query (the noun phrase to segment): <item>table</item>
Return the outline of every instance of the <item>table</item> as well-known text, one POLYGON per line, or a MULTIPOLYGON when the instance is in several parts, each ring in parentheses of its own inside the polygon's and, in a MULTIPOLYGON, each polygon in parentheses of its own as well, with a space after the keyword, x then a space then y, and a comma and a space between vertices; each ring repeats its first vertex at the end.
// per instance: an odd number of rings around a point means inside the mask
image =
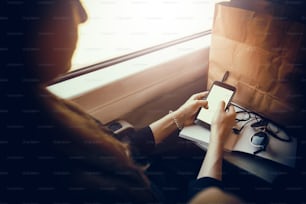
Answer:
MULTIPOLYGON (((238 134, 232 133, 226 142, 224 153, 224 159, 230 163, 264 180, 271 183, 280 175, 281 175, 285 172, 289 171, 295 167, 297 147, 297 139, 288 135, 285 130, 269 120, 236 104, 233 104, 237 114, 237 124, 236 129, 238 134), (259 153, 253 154, 261 149, 253 145, 251 141, 253 134, 264 130, 268 136, 268 143, 264 151, 259 151, 259 153), (259 127, 251 127, 256 123, 256 122, 264 121, 266 125, 259 127), (247 117, 241 115, 242 113, 247 114, 247 117), (270 134, 271 130, 275 132, 270 134)), ((209 141, 210 133, 209 129, 206 128, 197 123, 195 124, 184 128, 179 135, 180 137, 194 141, 199 146, 206 151, 209 141)))

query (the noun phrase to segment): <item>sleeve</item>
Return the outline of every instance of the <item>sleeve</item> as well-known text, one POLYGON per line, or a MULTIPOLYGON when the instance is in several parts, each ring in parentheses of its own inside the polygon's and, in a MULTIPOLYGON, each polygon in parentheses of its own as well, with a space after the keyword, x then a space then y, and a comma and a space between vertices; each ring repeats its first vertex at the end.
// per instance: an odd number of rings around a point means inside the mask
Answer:
POLYGON ((155 142, 152 130, 149 126, 148 126, 136 131, 129 135, 128 140, 124 140, 130 145, 131 155, 134 160, 135 161, 140 164, 147 164, 148 162, 150 153, 152 153, 155 148, 155 142))
POLYGON ((193 197, 198 193, 203 190, 210 187, 216 187, 222 189, 223 189, 223 185, 221 181, 210 177, 204 177, 199 179, 191 181, 189 185, 188 192, 188 200, 189 200, 193 197))
POLYGON ((145 127, 136 131, 133 128, 123 132, 116 134, 114 132, 110 126, 106 126, 102 124, 99 120, 91 116, 90 116, 98 125, 102 130, 107 132, 119 141, 129 144, 131 149, 132 157, 141 155, 148 156, 155 148, 155 142, 154 138, 153 133, 150 127, 148 126, 145 127))

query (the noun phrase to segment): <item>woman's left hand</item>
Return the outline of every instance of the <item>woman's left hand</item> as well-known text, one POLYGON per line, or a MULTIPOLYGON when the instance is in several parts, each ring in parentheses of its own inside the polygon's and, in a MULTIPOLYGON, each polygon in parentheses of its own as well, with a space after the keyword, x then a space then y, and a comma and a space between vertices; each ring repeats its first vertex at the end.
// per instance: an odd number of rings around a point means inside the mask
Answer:
POLYGON ((193 95, 179 108, 174 112, 175 116, 182 125, 187 126, 193 124, 196 114, 198 111, 200 107, 208 108, 208 103, 206 100, 202 99, 207 96, 208 92, 206 90, 205 92, 201 92, 193 95))
POLYGON ((171 134, 177 128, 181 129, 182 127, 187 126, 192 124, 195 118, 195 116, 201 106, 202 107, 208 108, 208 102, 202 99, 207 95, 208 92, 202 92, 193 95, 179 108, 177 110, 150 124, 150 127, 153 133, 154 139, 156 144, 159 144, 161 142, 171 134))

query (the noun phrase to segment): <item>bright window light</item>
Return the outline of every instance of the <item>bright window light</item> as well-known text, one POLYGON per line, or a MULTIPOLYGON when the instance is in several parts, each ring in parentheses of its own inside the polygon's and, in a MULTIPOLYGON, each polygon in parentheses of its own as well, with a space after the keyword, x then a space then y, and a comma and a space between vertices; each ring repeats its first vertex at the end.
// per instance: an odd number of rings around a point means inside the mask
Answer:
POLYGON ((77 47, 72 60, 72 70, 73 70, 96 63, 156 45, 207 30, 211 28, 215 1, 213 0, 120 0, 83 0, 82 3, 87 12, 89 17, 87 22, 79 26, 79 39, 77 47))

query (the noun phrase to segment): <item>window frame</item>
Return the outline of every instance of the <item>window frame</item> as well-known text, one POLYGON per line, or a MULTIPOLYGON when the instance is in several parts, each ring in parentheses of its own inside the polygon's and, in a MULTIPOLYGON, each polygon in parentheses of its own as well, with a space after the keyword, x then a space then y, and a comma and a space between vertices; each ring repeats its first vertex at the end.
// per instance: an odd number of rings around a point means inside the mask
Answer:
POLYGON ((77 69, 67 73, 59 77, 47 84, 47 86, 50 86, 70 79, 86 74, 102 69, 103 69, 116 64, 142 56, 148 54, 182 43, 206 36, 211 34, 213 30, 209 29, 198 33, 187 36, 174 40, 164 43, 147 48, 124 55, 120 56, 94 64, 77 69))

